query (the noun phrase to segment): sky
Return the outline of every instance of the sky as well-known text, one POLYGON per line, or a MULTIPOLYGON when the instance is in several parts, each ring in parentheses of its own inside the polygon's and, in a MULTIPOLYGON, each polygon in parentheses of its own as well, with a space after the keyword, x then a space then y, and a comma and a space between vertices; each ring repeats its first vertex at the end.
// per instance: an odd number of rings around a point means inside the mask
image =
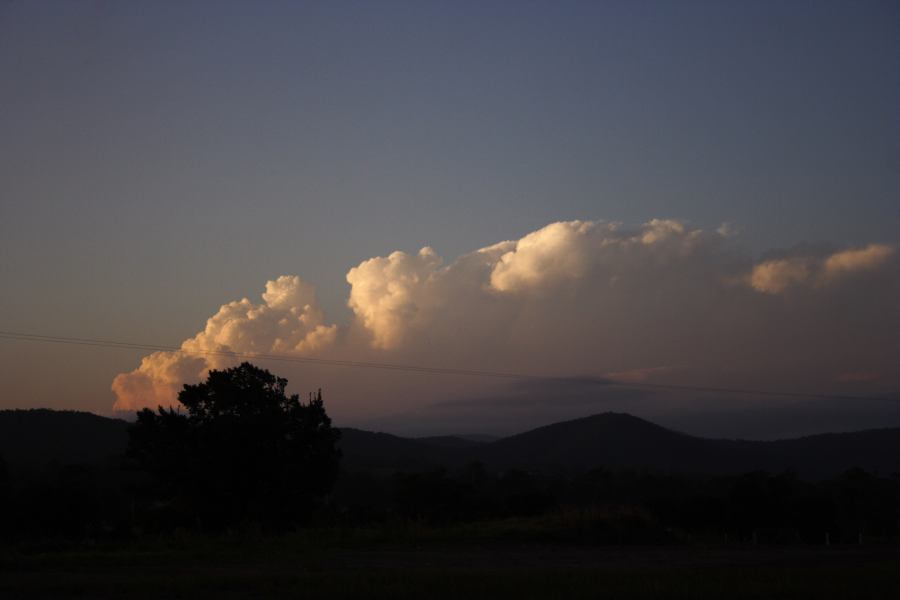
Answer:
MULTIPOLYGON (((466 432, 508 433, 555 420, 610 410, 628 411, 695 434, 766 438, 837 429, 900 425, 900 267, 900 12, 895 2, 4 2, 0 14, 0 330, 232 351, 522 373, 528 380, 417 374, 272 362, 260 364, 288 377, 296 393, 323 386, 329 412, 340 423, 411 434, 466 432), (869 400, 669 391, 609 386, 609 380, 873 397, 869 400)), ((121 415, 162 401, 222 362, 202 357, 0 339, 0 408, 54 407, 121 415)))

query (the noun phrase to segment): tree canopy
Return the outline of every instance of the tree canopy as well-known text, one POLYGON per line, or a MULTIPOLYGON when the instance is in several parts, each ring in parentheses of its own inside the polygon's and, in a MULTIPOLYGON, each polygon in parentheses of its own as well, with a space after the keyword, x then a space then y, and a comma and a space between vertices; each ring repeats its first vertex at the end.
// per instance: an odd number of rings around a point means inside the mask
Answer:
POLYGON ((310 511, 331 489, 337 476, 340 454, 336 446, 339 435, 325 411, 320 390, 304 404, 296 394, 288 396, 285 392, 287 381, 244 361, 239 367, 210 371, 206 381, 195 385, 185 385, 177 398, 185 410, 159 407, 156 412, 146 408, 137 414, 137 421, 129 430, 129 456, 155 477, 160 504, 168 505, 181 516, 204 528, 213 528, 252 520, 268 526, 279 526, 308 520, 310 511))

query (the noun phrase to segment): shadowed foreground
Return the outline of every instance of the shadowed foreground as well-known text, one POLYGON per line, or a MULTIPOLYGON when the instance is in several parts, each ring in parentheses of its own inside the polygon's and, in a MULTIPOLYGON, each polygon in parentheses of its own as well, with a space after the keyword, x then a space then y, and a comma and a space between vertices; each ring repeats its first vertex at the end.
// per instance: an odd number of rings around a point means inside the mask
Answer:
MULTIPOLYGON (((318 396, 307 405, 283 394, 284 381, 247 364, 233 370, 211 373, 209 383, 184 390, 193 412, 144 411, 131 431, 128 455, 96 464, 15 465, 0 470, 0 598, 477 598, 890 598, 900 586, 900 477, 855 468, 821 481, 804 480, 793 471, 740 473, 749 464, 724 451, 743 444, 690 438, 625 415, 605 415, 549 426, 488 445, 462 445, 462 452, 482 450, 488 465, 420 441, 346 430, 346 454, 367 459, 346 461, 338 471, 336 439, 318 396), (640 440, 663 470, 625 469, 617 457, 632 455, 640 440), (692 474, 677 467, 704 465, 716 453, 736 470, 726 475, 692 474), (580 468, 558 470, 542 458, 558 460, 583 454, 580 468)), ((14 415, 14 420, 57 418, 59 414, 14 415)), ((879 450, 893 466, 897 457, 883 444, 879 450)))
POLYGON ((398 598, 429 597, 594 598, 728 597, 733 598, 891 598, 900 584, 900 554, 895 549, 837 548, 802 548, 648 547, 627 549, 526 545, 467 545, 387 546, 369 549, 332 547, 325 550, 283 542, 256 544, 170 547, 27 553, 4 556, 0 578, 0 593, 4 598, 153 597, 229 598, 246 597, 398 598))

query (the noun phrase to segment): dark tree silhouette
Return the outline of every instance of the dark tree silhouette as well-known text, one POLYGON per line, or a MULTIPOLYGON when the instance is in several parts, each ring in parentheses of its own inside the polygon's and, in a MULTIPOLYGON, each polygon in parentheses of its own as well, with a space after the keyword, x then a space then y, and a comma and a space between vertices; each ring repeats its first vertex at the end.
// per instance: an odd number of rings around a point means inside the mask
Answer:
POLYGON ((10 485, 8 467, 2 455, 0 455, 0 535, 4 532, 9 509, 10 491, 10 485))
POLYGON ((157 484, 157 506, 167 506, 181 518, 203 528, 216 528, 249 521, 275 528, 308 520, 311 509, 329 493, 337 476, 340 451, 335 447, 340 432, 332 426, 324 408, 320 390, 304 405, 297 395, 285 395, 286 380, 246 362, 235 368, 210 371, 206 382, 195 385, 185 385, 178 399, 187 412, 159 407, 156 412, 146 408, 138 413, 136 422, 129 430, 129 456, 154 476, 157 484))

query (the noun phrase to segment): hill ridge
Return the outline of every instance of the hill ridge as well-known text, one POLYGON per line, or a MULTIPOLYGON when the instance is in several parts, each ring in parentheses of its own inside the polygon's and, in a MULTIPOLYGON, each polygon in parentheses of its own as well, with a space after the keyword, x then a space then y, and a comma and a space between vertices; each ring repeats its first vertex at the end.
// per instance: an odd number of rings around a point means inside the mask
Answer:
MULTIPOLYGON (((698 437, 671 429, 630 414, 610 411, 549 424, 490 442, 467 441, 457 435, 410 438, 353 428, 341 428, 345 469, 389 471, 426 469, 441 466, 454 467, 476 460, 493 469, 523 468, 532 470, 581 471, 597 467, 614 468, 645 468, 662 471, 708 474, 730 474, 755 470, 781 471, 791 469, 808 478, 829 477, 855 466, 883 473, 900 472, 900 428, 883 428, 846 432, 832 432, 768 441, 698 437)), ((99 463, 125 451, 128 422, 83 411, 36 408, 0 410, 0 454, 10 463, 38 466, 51 462, 99 463)))

